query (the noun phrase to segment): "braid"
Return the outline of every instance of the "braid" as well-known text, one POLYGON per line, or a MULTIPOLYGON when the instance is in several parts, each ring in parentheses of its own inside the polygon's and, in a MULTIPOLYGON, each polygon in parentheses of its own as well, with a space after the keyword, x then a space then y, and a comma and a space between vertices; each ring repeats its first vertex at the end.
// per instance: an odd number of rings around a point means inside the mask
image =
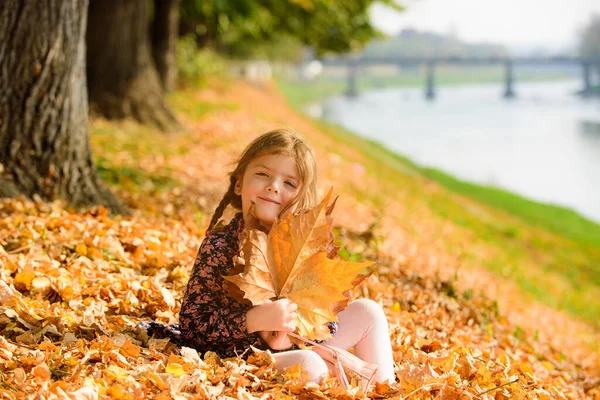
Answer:
POLYGON ((216 224, 223 214, 223 213, 226 208, 232 201, 236 195, 234 191, 235 185, 236 180, 235 180, 232 175, 231 179, 230 186, 217 207, 212 217, 208 227, 209 232, 216 224))

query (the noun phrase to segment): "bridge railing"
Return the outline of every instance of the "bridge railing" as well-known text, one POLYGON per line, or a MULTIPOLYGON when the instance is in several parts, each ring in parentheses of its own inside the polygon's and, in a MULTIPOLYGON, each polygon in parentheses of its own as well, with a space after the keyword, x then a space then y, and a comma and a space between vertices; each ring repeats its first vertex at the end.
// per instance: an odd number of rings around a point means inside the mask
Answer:
POLYGON ((479 57, 461 57, 457 56, 441 57, 405 57, 401 56, 387 57, 354 57, 327 59, 323 61, 324 66, 344 66, 348 67, 347 95, 354 97, 358 95, 358 88, 357 79, 359 71, 362 67, 378 65, 418 66, 423 65, 427 66, 426 79, 426 87, 425 94, 427 99, 435 99, 435 68, 437 64, 484 65, 504 64, 505 68, 504 90, 503 94, 505 98, 511 98, 516 96, 514 88, 515 79, 513 70, 516 65, 582 65, 582 86, 581 95, 590 95, 592 88, 591 65, 597 65, 600 72, 600 57, 586 57, 564 56, 559 55, 547 57, 503 57, 499 56, 479 57))

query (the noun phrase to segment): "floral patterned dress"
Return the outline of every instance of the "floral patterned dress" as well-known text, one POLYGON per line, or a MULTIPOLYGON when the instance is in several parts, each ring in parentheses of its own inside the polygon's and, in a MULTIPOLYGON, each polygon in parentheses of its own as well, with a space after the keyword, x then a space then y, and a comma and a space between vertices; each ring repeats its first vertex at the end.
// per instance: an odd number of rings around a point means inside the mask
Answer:
POLYGON ((181 344, 196 349, 201 352, 213 351, 222 357, 230 357, 242 353, 251 345, 261 348, 265 347, 257 333, 247 333, 246 313, 252 306, 239 303, 228 295, 226 282, 222 276, 231 274, 234 267, 233 259, 239 252, 239 236, 243 229, 243 221, 242 214, 238 213, 224 229, 216 232, 207 231, 207 235, 200 247, 186 291, 180 313, 181 344))
MULTIPOLYGON (((222 358, 231 357, 242 354, 251 346, 263 349, 269 348, 257 333, 248 333, 246 329, 246 313, 253 306, 240 303, 228 295, 227 282, 223 279, 223 275, 231 275, 234 268, 233 260, 240 250, 239 237, 244 227, 242 213, 238 213, 224 229, 217 231, 207 231, 206 236, 198 251, 179 315, 180 325, 164 325, 154 322, 148 322, 140 325, 148 331, 148 335, 161 338, 168 337, 174 344, 193 348, 202 353, 209 351, 215 352, 222 358)), ((328 327, 333 335, 337 330, 337 323, 331 322, 328 327)))

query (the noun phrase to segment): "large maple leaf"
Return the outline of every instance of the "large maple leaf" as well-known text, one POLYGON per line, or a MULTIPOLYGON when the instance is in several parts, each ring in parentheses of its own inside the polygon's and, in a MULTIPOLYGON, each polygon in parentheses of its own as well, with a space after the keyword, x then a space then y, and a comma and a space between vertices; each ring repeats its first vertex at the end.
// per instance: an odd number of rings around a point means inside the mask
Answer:
POLYGON ((360 273, 375 262, 355 263, 334 258, 338 249, 333 245, 334 237, 331 228, 333 220, 331 215, 335 202, 328 206, 332 191, 331 189, 321 203, 314 208, 298 213, 289 213, 281 220, 275 221, 269 233, 264 232, 254 220, 248 221, 242 237, 241 255, 244 262, 243 272, 224 278, 237 286, 241 292, 236 290, 230 292, 249 300, 254 305, 260 305, 269 300, 287 298, 298 305, 298 317, 297 326, 298 334, 311 339, 331 339, 326 322, 337 321, 336 314, 347 307, 351 290, 369 275, 360 273))

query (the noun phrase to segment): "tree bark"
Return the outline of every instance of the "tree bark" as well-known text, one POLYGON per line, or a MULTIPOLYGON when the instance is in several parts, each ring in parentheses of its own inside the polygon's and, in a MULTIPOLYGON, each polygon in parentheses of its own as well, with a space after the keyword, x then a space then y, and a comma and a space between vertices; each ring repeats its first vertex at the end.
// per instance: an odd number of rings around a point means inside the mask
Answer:
POLYGON ((20 195, 31 197, 38 195, 43 199, 64 199, 76 207, 102 204, 117 212, 125 210, 123 206, 99 180, 91 155, 87 126, 87 98, 85 68, 85 36, 88 0, 2 0, 0 4, 0 59, 2 63, 0 70, 0 197, 12 197, 20 195))
POLYGON ((164 90, 168 92, 175 90, 177 83, 176 47, 178 36, 179 12, 179 6, 180 0, 154 0, 154 15, 151 28, 152 48, 152 53, 161 84, 164 90))
POLYGON ((165 101, 162 88, 151 56, 148 34, 148 5, 146 0, 91 0, 89 8, 89 21, 86 35, 87 47, 87 71, 90 108, 92 113, 101 115, 109 119, 133 118, 142 123, 154 125, 165 131, 175 130, 178 126, 175 116, 165 101))

